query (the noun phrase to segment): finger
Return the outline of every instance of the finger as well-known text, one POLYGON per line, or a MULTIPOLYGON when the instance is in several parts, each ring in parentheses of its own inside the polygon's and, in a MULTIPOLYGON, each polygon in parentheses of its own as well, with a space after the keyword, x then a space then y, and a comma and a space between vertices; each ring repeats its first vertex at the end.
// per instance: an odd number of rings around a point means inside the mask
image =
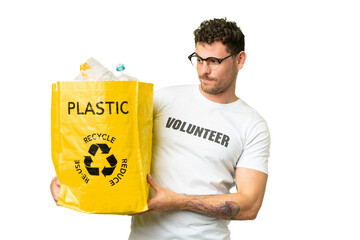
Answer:
POLYGON ((147 180, 151 187, 157 191, 160 186, 152 177, 149 173, 147 176, 147 180))
POLYGON ((54 181, 57 187, 58 185, 60 188, 61 183, 60 185, 60 181, 57 176, 56 178, 55 176, 54 181))
POLYGON ((149 212, 149 210, 146 211, 132 214, 128 215, 130 216, 134 216, 143 215, 149 212))
POLYGON ((56 177, 54 177, 51 182, 50 187, 51 193, 53 198, 56 203, 57 203, 58 199, 61 185, 59 179, 56 177))
POLYGON ((153 206, 151 199, 148 203, 148 211, 153 211, 155 208, 155 206, 153 206))

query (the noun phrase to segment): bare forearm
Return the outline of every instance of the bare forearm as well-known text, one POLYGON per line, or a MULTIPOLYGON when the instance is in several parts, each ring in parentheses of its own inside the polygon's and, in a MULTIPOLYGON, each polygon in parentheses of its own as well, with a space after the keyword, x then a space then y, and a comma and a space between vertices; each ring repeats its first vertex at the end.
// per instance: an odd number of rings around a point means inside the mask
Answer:
POLYGON ((240 207, 236 202, 232 201, 217 201, 215 202, 210 200, 210 202, 208 197, 201 197, 197 196, 192 198, 187 201, 186 205, 187 210, 191 210, 192 211, 197 212, 213 217, 227 219, 231 219, 235 217, 239 214, 240 210, 240 207))
POLYGON ((222 195, 198 196, 181 195, 181 200, 182 204, 180 204, 182 210, 188 210, 200 213, 209 216, 224 219, 235 219, 239 220, 252 219, 254 218, 250 215, 251 205, 245 201, 240 194, 226 194, 222 195))
MULTIPOLYGON (((158 211, 181 210, 187 210, 218 218, 224 219, 247 220, 255 219, 261 205, 264 194, 264 187, 260 188, 261 191, 252 190, 240 191, 236 193, 213 195, 192 195, 180 194, 163 187, 154 180, 152 179, 151 175, 148 175, 148 181, 152 188, 155 189, 156 193, 148 202, 149 211, 158 211)), ((259 188, 250 188, 254 190, 259 188)))

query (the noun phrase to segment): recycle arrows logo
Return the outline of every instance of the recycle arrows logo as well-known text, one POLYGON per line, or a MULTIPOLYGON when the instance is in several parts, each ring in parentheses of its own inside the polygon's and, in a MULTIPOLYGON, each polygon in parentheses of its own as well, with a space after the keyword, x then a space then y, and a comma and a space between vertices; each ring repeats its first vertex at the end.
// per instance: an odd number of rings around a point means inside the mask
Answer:
MULTIPOLYGON (((104 167, 101 172, 104 176, 105 177, 112 174, 114 170, 116 167, 117 161, 114 155, 112 154, 106 158, 107 161, 110 165, 110 167, 104 167)), ((101 151, 101 154, 109 154, 110 150, 110 148, 106 145, 108 144, 92 144, 90 147, 88 152, 93 156, 94 156, 98 153, 99 147, 101 151)), ((99 176, 99 168, 91 167, 91 165, 93 162, 91 156, 85 156, 84 163, 87 170, 90 175, 92 175, 99 176)))

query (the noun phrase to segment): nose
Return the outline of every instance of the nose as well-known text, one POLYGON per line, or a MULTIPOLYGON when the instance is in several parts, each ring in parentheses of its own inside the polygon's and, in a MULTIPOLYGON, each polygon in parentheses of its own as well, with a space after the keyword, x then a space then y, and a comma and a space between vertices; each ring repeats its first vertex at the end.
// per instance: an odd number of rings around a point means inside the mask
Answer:
POLYGON ((208 74, 212 71, 211 70, 206 61, 201 62, 203 63, 198 63, 197 68, 199 76, 200 75, 208 74))

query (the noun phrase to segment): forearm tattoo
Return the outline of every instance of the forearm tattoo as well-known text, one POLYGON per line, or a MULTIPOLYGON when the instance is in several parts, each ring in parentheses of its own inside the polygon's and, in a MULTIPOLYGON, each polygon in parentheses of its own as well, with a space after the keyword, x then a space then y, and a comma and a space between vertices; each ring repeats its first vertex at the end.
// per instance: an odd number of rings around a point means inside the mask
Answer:
POLYGON ((194 198, 188 202, 192 211, 202 213, 209 216, 229 219, 233 217, 237 216, 240 210, 240 206, 236 203, 231 201, 225 201, 225 203, 220 203, 216 205, 212 205, 205 202, 197 198, 194 198))

